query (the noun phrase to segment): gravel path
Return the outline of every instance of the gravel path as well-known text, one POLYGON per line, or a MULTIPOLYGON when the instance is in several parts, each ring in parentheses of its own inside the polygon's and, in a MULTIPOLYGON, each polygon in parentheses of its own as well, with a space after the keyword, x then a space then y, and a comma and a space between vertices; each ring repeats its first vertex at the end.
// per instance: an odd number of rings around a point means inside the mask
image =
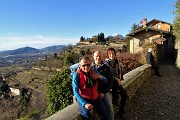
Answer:
POLYGON ((163 77, 159 77, 153 76, 149 79, 145 81, 145 82, 142 86, 136 93, 131 100, 128 101, 126 108, 126 114, 127 112, 126 120, 180 120, 180 70, 176 69, 174 64, 164 63, 159 65, 160 69, 160 72, 163 77))

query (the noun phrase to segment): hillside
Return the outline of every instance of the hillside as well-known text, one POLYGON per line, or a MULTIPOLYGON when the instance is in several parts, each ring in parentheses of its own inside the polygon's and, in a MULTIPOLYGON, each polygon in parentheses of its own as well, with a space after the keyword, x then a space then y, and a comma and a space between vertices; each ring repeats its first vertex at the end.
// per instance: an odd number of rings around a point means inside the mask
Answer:
MULTIPOLYGON (((118 45, 114 46, 106 46, 102 45, 90 46, 85 45, 87 46, 74 46, 76 47, 70 46, 65 49, 67 50, 64 50, 56 54, 52 54, 47 57, 47 59, 43 60, 39 60, 34 63, 33 67, 28 70, 25 70, 10 78, 9 78, 11 87, 12 86, 17 85, 17 83, 21 83, 19 84, 19 88, 25 87, 26 89, 27 87, 30 92, 31 90, 31 97, 30 102, 27 107, 27 112, 31 113, 31 111, 35 111, 39 112, 43 111, 47 108, 46 91, 46 81, 57 73, 61 70, 65 68, 69 68, 69 65, 65 65, 64 61, 67 57, 68 56, 72 54, 75 54, 78 61, 78 59, 81 55, 84 50, 89 56, 92 61, 93 61, 93 53, 97 50, 98 50, 102 51, 104 60, 106 56, 106 50, 110 47, 112 47, 116 49, 118 53, 118 59, 122 61, 120 53, 120 48, 118 45)), ((138 64, 134 64, 132 63, 129 67, 133 68, 138 66, 138 64)), ((130 60, 132 59, 128 58, 129 60, 124 64, 129 64, 128 62, 132 61, 130 60)), ((21 115, 25 114, 23 110, 21 115)), ((75 57, 72 61, 76 61, 75 57)), ((127 69, 126 71, 127 71, 131 69, 127 69)), ((18 112, 15 110, 14 110, 14 111, 18 112)), ((135 56, 134 59, 135 61, 135 56)))
POLYGON ((31 68, 32 64, 38 62, 36 61, 45 59, 45 56, 47 56, 51 57, 52 54, 58 53, 67 46, 63 45, 56 45, 54 46, 50 46, 40 49, 38 49, 30 47, 25 47, 13 50, 5 51, 1 51, 0 54, 0 73, 6 74, 10 73, 10 74, 15 72, 22 71, 25 69, 30 68, 31 68))
MULTIPOLYGON (((82 55, 81 51, 85 51, 88 55, 93 63, 93 53, 98 50, 102 51, 103 55, 103 59, 107 58, 106 57, 106 50, 112 46, 96 45, 97 46, 89 46, 85 45, 87 46, 78 46, 67 48, 66 50, 62 51, 56 55, 56 54, 49 55, 46 59, 47 60, 39 60, 34 63, 31 69, 23 71, 19 73, 15 76, 15 79, 26 85, 30 88, 35 89, 40 92, 44 92, 45 91, 45 87, 42 86, 45 85, 46 80, 52 76, 54 74, 65 68, 69 68, 69 64, 66 65, 64 62, 68 55, 72 54, 72 53, 76 55, 76 60, 75 57, 72 61, 74 62, 78 60, 82 55), (24 79, 25 78, 27 79, 24 79)), ((113 48, 115 48, 117 50, 117 54, 119 59, 123 57, 121 55, 125 56, 122 54, 120 54, 120 47, 118 46, 113 46, 113 48)), ((130 59, 128 55, 126 55, 127 58, 130 59)), ((132 59, 136 59, 135 57, 132 59)))
POLYGON ((64 45, 55 45, 53 46, 49 46, 41 49, 39 50, 43 53, 59 53, 61 49, 62 49, 66 46, 64 45))
POLYGON ((20 48, 14 50, 0 51, 1 58, 3 56, 14 55, 18 55, 22 54, 20 55, 25 54, 47 54, 56 52, 60 52, 60 50, 64 47, 66 46, 64 45, 53 45, 55 46, 50 46, 40 49, 38 49, 31 47, 28 46, 20 48))
POLYGON ((37 53, 41 51, 39 50, 38 49, 26 46, 27 47, 19 48, 14 50, 2 51, 1 50, 0 55, 5 55, 3 56, 7 55, 5 56, 10 55, 15 55, 24 54, 37 53))

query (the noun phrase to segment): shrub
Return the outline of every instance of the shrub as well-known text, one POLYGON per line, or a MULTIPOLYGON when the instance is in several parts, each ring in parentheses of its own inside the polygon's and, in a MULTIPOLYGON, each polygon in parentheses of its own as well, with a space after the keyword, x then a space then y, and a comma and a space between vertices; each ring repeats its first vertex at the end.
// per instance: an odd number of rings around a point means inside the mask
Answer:
POLYGON ((141 65, 142 65, 139 61, 139 55, 137 54, 132 54, 125 52, 127 53, 123 53, 117 54, 117 58, 120 64, 120 65, 122 68, 123 73, 125 74, 130 71, 140 66, 141 65))
POLYGON ((80 53, 83 57, 85 55, 85 51, 81 49, 80 52, 80 53))
POLYGON ((65 69, 55 75, 46 82, 47 92, 46 94, 48 103, 47 114, 49 116, 66 107, 71 104, 72 104, 73 100, 72 95, 73 94, 72 89, 72 85, 70 77, 69 79, 70 71, 69 69, 65 69))
POLYGON ((17 120, 27 120, 34 119, 32 118, 36 116, 40 113, 39 112, 35 110, 36 111, 32 111, 32 112, 27 114, 23 117, 22 117, 19 119, 17 120))
POLYGON ((78 63, 78 55, 74 53, 69 53, 64 59, 64 65, 68 65, 75 64, 77 61, 78 63))

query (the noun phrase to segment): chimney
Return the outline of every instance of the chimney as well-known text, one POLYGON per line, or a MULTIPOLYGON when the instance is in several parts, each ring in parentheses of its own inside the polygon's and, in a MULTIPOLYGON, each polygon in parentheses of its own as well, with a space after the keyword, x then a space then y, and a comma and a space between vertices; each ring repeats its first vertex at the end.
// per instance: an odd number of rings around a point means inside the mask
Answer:
POLYGON ((146 27, 147 22, 147 18, 144 18, 143 21, 143 28, 146 27))

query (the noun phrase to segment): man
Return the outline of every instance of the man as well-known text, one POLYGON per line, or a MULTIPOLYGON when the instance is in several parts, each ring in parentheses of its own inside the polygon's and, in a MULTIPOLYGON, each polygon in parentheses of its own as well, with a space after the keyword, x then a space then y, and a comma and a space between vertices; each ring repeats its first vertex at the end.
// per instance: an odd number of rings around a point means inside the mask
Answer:
POLYGON ((101 75, 106 77, 108 81, 108 82, 106 85, 104 82, 100 81, 99 82, 98 90, 101 97, 106 107, 109 114, 108 115, 108 120, 114 120, 114 111, 112 101, 112 96, 110 94, 110 90, 112 89, 113 81, 114 81, 112 73, 109 67, 107 66, 109 65, 104 64, 102 60, 102 53, 100 51, 96 51, 94 54, 94 63, 92 64, 92 68, 98 73, 101 75))
POLYGON ((96 109, 102 120, 108 120, 107 117, 107 111, 104 104, 99 96, 98 89, 97 91, 98 85, 98 79, 100 80, 104 80, 106 83, 106 79, 104 79, 104 77, 94 72, 90 65, 90 60, 88 57, 84 57, 80 59, 80 67, 73 75, 73 82, 72 80, 73 87, 73 91, 76 98, 78 102, 79 107, 81 116, 83 120, 91 120, 91 117, 90 110, 94 108, 96 109))

